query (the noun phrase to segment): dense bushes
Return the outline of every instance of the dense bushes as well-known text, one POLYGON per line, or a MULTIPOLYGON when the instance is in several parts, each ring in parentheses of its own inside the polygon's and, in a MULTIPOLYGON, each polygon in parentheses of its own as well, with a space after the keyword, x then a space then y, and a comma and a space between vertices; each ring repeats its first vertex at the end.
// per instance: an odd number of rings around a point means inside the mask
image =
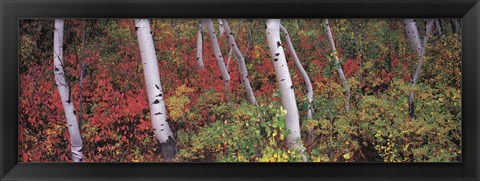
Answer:
MULTIPOLYGON (((287 58, 294 85, 301 121, 302 139, 308 161, 320 162, 461 162, 461 43, 458 36, 446 24, 442 29, 442 35, 432 34, 427 45, 426 57, 418 84, 415 88, 415 117, 408 117, 408 97, 412 75, 418 60, 417 56, 409 47, 402 20, 390 19, 385 20, 371 19, 331 20, 332 32, 337 45, 338 54, 352 91, 350 111, 345 113, 343 90, 337 78, 336 70, 323 24, 320 20, 311 19, 307 20, 282 20, 282 24, 288 29, 298 55, 312 82, 314 95, 314 112, 312 121, 306 119, 307 103, 303 79, 296 69, 288 52, 287 58)), ((255 106, 248 103, 241 82, 236 60, 233 56, 228 67, 232 80, 229 92, 225 93, 219 70, 214 59, 208 40, 205 34, 204 53, 205 70, 197 69, 195 55, 197 20, 180 20, 158 19, 151 23, 170 123, 178 143, 178 155, 175 161, 186 162, 266 162, 301 161, 300 151, 289 151, 284 140, 289 133, 285 126, 285 111, 281 106, 274 70, 268 53, 263 20, 229 20, 233 31, 242 25, 236 35, 238 45, 245 56, 251 84, 259 105, 255 106)), ((65 68, 75 108, 82 107, 83 113, 77 115, 82 122, 81 132, 84 145, 83 153, 87 162, 153 162, 162 161, 157 143, 152 132, 139 52, 132 20, 119 19, 115 20, 66 20, 66 26, 65 68), (83 81, 83 92, 79 91, 79 80, 82 60, 86 65, 83 81), (83 22, 87 26, 86 47, 81 49, 83 22), (79 99, 81 92, 83 98, 81 106, 79 99)), ((62 105, 54 84, 51 55, 52 51, 53 20, 20 20, 19 99, 19 157, 22 162, 70 161, 67 128, 65 124, 62 105)), ((219 37, 224 57, 228 57, 229 46, 225 37, 219 37)), ((419 22, 419 33, 424 36, 423 25, 419 22)))

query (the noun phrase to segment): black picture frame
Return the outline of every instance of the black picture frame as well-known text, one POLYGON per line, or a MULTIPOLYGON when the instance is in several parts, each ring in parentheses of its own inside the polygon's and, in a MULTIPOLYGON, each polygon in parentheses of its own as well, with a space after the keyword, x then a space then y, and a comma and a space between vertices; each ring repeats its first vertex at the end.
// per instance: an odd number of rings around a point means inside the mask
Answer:
POLYGON ((480 180, 480 164, 479 159, 480 149, 479 138, 480 68, 480 0, 297 0, 257 0, 162 0, 158 1, 146 0, 141 1, 129 0, 86 0, 82 1, 74 0, 17 0, 0 0, 1 49, 0 79, 0 180, 208 180, 300 180, 304 179, 313 180, 470 180, 480 180), (93 163, 18 163, 18 147, 17 143, 18 111, 18 18, 138 18, 140 17, 151 18, 197 18, 201 17, 258 18, 393 18, 462 18, 462 141, 462 163, 243 163, 93 163))

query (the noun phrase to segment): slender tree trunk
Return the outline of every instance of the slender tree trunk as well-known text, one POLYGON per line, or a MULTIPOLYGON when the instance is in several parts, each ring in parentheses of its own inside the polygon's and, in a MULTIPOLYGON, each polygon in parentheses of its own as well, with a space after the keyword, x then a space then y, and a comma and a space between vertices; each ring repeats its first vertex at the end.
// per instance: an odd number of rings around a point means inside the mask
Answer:
POLYGON ((439 19, 435 19, 435 28, 439 37, 440 35, 441 37, 442 33, 441 27, 439 19))
POLYGON ((295 19, 294 22, 295 27, 297 31, 299 30, 299 26, 298 19, 295 19))
POLYGON ((421 50, 422 48, 420 39, 417 26, 415 20, 413 19, 405 19, 404 21, 406 29, 407 36, 409 41, 412 48, 413 49, 416 51, 417 55, 419 55, 421 54, 421 50))
POLYGON ((218 23, 219 35, 219 37, 221 37, 225 35, 225 30, 224 25, 221 19, 217 19, 218 23))
POLYGON ((312 104, 313 100, 313 90, 311 82, 309 77, 307 73, 304 69, 298 57, 294 48, 287 30, 286 29, 283 25, 280 25, 280 29, 283 33, 289 52, 291 53, 297 68, 300 72, 304 80, 306 89, 308 103, 307 118, 312 120, 313 108, 312 104))
POLYGON ((82 140, 80 134, 79 128, 73 103, 71 97, 71 95, 68 84, 65 79, 65 75, 63 65, 63 41, 64 19, 55 19, 54 28, 54 43, 53 47, 54 51, 54 66, 55 82, 60 95, 65 115, 67 121, 70 138, 70 142, 73 162, 81 162, 83 157, 82 152, 82 140))
POLYGON ((167 114, 159 74, 160 76, 153 40, 151 33, 150 24, 147 19, 135 19, 135 27, 138 39, 144 72, 145 82, 150 110, 150 116, 154 133, 160 147, 162 157, 167 161, 171 161, 176 155, 176 141, 167 121, 167 114))
POLYGON ((460 21, 457 19, 451 19, 451 22, 453 26, 454 31, 458 36, 458 37, 461 41, 462 34, 462 30, 460 21))
POLYGON ((336 49, 335 42, 334 42, 332 33, 330 28, 328 19, 325 19, 324 21, 326 26, 327 34, 327 35, 332 47, 332 53, 335 59, 335 62, 338 76, 342 84, 343 88, 345 92, 345 109, 348 113, 349 109, 349 105, 351 93, 350 88, 348 84, 347 80, 344 74, 342 67, 340 63, 336 49))
POLYGON ((461 27, 460 22, 456 19, 450 19, 450 21, 453 32, 458 34, 459 36, 461 33, 461 27))
POLYGON ((203 54, 203 29, 202 22, 200 22, 199 25, 199 29, 197 35, 197 55, 196 60, 197 58, 197 63, 200 69, 204 69, 203 57, 202 52, 203 54))
POLYGON ((226 66, 227 72, 229 72, 229 66, 232 54, 233 54, 233 50, 234 49, 230 48, 230 52, 229 50, 226 66))
POLYGON ((227 70, 225 65, 224 58, 222 55, 218 41, 214 30, 212 21, 209 19, 202 19, 203 23, 208 26, 207 27, 210 35, 210 39, 212 47, 214 51, 214 55, 216 59, 218 65, 221 71, 222 77, 221 77, 224 82, 225 87, 228 92, 228 88, 230 80, 230 76, 227 70))
MULTIPOLYGON (((280 19, 268 19, 266 22, 266 29, 268 45, 270 50, 273 61, 274 68, 276 73, 276 78, 279 85, 282 103, 287 112, 285 117, 287 129, 290 130, 291 134, 287 136, 286 140, 288 145, 289 149, 294 150, 300 150, 302 154, 304 154, 304 149, 301 138, 298 110, 294 93, 294 89, 289 71, 284 52, 283 47, 280 40, 280 19)), ((303 155, 303 160, 306 161, 306 157, 303 155)))
POLYGON ((414 107, 414 92, 413 88, 416 86, 416 82, 419 76, 424 58, 425 53, 426 49, 427 40, 433 24, 434 23, 433 20, 428 20, 427 23, 426 28, 426 32, 425 37, 424 37, 421 51, 418 63, 415 71, 414 76, 411 83, 411 88, 409 96, 409 113, 410 117, 413 117, 414 115, 415 110, 414 107))
POLYGON ((248 50, 249 52, 249 48, 254 47, 253 36, 250 28, 247 24, 246 22, 245 24, 245 28, 246 26, 248 34, 248 38, 247 47, 245 51, 247 52, 248 50))
POLYGON ((255 105, 257 105, 256 99, 252 90, 249 79, 248 71, 245 63, 245 59, 243 55, 240 51, 235 41, 235 37, 231 31, 227 21, 223 18, 223 24, 225 29, 228 36, 228 40, 234 53, 238 60, 238 66, 241 72, 241 75, 244 87, 247 94, 250 102, 255 105))
MULTIPOLYGON (((233 53, 233 48, 230 48, 228 55, 226 66, 228 72, 230 71, 229 68, 229 62, 230 64, 231 57, 233 53)), ((239 32, 240 29, 242 24, 242 21, 240 21, 240 23, 238 27, 237 28, 236 32, 239 32)), ((240 75, 241 77, 241 73, 240 71, 240 75)))

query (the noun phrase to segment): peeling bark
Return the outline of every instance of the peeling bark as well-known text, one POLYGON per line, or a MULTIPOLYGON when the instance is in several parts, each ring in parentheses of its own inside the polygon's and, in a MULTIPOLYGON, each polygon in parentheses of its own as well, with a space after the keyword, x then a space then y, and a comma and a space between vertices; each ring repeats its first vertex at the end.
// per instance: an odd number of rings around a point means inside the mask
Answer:
POLYGON ((344 74, 342 67, 340 63, 336 49, 335 42, 334 42, 332 33, 330 28, 328 19, 325 19, 324 21, 326 26, 327 34, 329 40, 332 47, 332 53, 335 59, 335 63, 337 66, 337 73, 340 80, 342 84, 343 88, 345 92, 345 109, 348 113, 349 109, 349 105, 351 93, 350 88, 348 84, 347 80, 344 74))
POLYGON ((406 31, 406 33, 411 47, 416 51, 417 55, 419 55, 421 54, 421 50, 422 48, 420 39, 417 26, 415 20, 413 19, 406 19, 404 20, 406 31))
POLYGON ((428 39, 429 34, 432 28, 432 26, 434 22, 433 20, 428 20, 427 23, 426 28, 426 32, 425 36, 423 40, 422 47, 418 63, 415 71, 414 76, 411 83, 411 88, 409 96, 409 116, 412 117, 414 116, 415 109, 414 108, 414 93, 413 89, 416 85, 417 80, 419 76, 424 58, 425 53, 426 49, 426 46, 428 39))
POLYGON ((68 130, 70 137, 70 141, 72 157, 73 162, 81 162, 83 157, 82 152, 82 141, 73 103, 71 99, 70 91, 69 86, 65 79, 65 75, 63 65, 63 41, 64 19, 55 19, 54 28, 54 46, 53 44, 54 53, 53 57, 54 63, 54 69, 55 81, 57 88, 59 92, 68 126, 68 130))
POLYGON ((245 59, 243 55, 240 51, 235 41, 235 37, 231 31, 227 21, 223 18, 223 24, 227 34, 229 43, 231 45, 231 49, 234 53, 238 60, 238 66, 240 70, 243 84, 246 92, 248 96, 249 100, 252 104, 257 105, 256 99, 253 92, 252 88, 250 84, 248 72, 245 62, 245 59))
POLYGON ((135 19, 136 30, 142 61, 149 105, 150 109, 150 117, 152 124, 154 134, 159 144, 162 157, 167 161, 172 161, 176 154, 176 142, 174 138, 172 130, 171 130, 167 121, 167 115, 162 88, 160 80, 160 73, 158 67, 157 59, 155 51, 153 39, 151 33, 150 24, 147 19, 135 19))
POLYGON ((313 90, 311 82, 309 77, 307 73, 304 69, 298 57, 294 48, 287 30, 286 29, 283 25, 280 25, 280 29, 285 38, 288 49, 290 53, 291 53, 297 68, 301 74, 304 80, 305 84, 307 97, 308 103, 307 118, 312 120, 313 108, 312 104, 313 100, 313 90))
POLYGON ((229 74, 227 70, 225 65, 224 58, 222 55, 218 41, 214 30, 212 21, 209 19, 202 19, 202 22, 207 26, 209 33, 211 44, 214 51, 214 55, 216 59, 218 65, 221 71, 222 77, 221 77, 224 82, 225 87, 228 92, 228 87, 231 79, 229 74))
MULTIPOLYGON (((280 90, 282 105, 287 111, 285 119, 286 123, 286 128, 292 133, 286 137, 287 144, 290 150, 300 150, 304 154, 305 149, 302 144, 300 128, 298 110, 297 106, 292 82, 284 52, 283 47, 280 40, 280 19, 268 19, 266 22, 266 31, 268 44, 273 62, 277 80, 280 90)), ((303 161, 307 161, 305 155, 303 156, 303 161)))

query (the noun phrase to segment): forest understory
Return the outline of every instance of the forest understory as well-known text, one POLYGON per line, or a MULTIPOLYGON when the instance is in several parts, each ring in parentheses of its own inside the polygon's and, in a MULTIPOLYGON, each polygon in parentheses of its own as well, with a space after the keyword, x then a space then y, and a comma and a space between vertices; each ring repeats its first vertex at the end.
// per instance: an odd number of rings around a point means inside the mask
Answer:
POLYGON ((198 19, 64 19, 63 36, 55 35, 59 21, 52 19, 21 19, 19 23, 19 162, 67 162, 78 161, 73 154, 80 153, 79 160, 85 162, 357 162, 462 162, 461 116, 461 28, 458 19, 331 19, 282 19, 279 26, 275 20, 251 19, 202 20, 198 19), (72 151, 72 125, 69 116, 77 119, 81 144, 72 151), (67 101, 72 107, 73 114, 69 115, 59 85, 69 88, 67 101), (157 66, 159 74, 146 75, 157 66), (149 47, 149 38, 153 39, 153 47, 149 47), (414 37, 409 37, 414 30, 418 31, 414 37), (59 44, 53 41, 60 36, 59 44), (144 52, 154 52, 152 57, 144 52), (212 42, 215 38, 219 49, 212 42), (149 81, 160 81, 152 85, 149 81))

